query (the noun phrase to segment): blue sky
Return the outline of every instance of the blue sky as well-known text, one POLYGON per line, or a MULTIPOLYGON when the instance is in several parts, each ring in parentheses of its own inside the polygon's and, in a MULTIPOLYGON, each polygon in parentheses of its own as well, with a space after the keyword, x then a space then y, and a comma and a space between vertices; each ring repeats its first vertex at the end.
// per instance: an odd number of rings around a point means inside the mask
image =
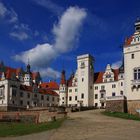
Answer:
POLYGON ((0 53, 1 51, 0 59, 7 65, 13 67, 25 67, 29 59, 32 69, 36 71, 40 71, 45 80, 48 80, 52 78, 59 78, 61 72, 63 68, 65 69, 68 77, 76 68, 76 56, 82 54, 89 53, 95 57, 95 71, 103 71, 108 63, 118 66, 118 65, 122 59, 122 55, 120 47, 123 43, 126 37, 131 35, 134 31, 134 23, 137 17, 140 16, 140 7, 139 9, 140 1, 138 0, 99 0, 45 0, 0 0, 0 53))

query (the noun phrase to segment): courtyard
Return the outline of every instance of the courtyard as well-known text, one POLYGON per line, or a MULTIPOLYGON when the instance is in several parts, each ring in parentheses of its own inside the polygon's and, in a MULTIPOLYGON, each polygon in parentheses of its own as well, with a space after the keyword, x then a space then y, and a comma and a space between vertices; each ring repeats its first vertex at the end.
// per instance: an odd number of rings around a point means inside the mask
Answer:
POLYGON ((140 123, 139 121, 129 120, 105 116, 101 114, 101 110, 89 110, 91 111, 87 111, 72 113, 69 114, 69 117, 63 124, 60 128, 49 131, 23 136, 18 137, 14 137, 8 138, 10 137, 4 138, 0 138, 0 140, 32 140, 30 139, 37 140, 139 140, 140 136, 140 123))

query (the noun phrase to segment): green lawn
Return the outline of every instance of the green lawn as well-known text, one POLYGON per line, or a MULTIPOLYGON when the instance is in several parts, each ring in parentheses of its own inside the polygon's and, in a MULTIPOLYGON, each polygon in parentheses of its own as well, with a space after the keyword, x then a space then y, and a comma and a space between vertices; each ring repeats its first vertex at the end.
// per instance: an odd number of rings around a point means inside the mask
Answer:
POLYGON ((102 112, 102 114, 113 117, 116 117, 126 119, 135 120, 140 121, 140 117, 138 117, 138 116, 126 113, 116 112, 108 112, 104 111, 106 112, 102 112))
POLYGON ((59 128, 65 119, 59 119, 59 120, 51 122, 38 124, 34 124, 18 123, 6 123, 0 122, 0 137, 14 136, 18 136, 34 133, 36 133, 49 130, 59 128))

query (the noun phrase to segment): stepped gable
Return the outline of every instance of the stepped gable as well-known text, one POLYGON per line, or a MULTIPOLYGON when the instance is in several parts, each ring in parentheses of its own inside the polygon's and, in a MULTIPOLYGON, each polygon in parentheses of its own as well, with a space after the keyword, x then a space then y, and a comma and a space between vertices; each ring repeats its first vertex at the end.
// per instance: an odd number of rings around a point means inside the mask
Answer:
MULTIPOLYGON (((94 74, 94 83, 102 83, 103 81, 103 76, 104 72, 97 72, 95 73, 94 74)), ((120 69, 112 69, 112 71, 114 74, 114 81, 117 81, 118 80, 119 70, 120 69)))

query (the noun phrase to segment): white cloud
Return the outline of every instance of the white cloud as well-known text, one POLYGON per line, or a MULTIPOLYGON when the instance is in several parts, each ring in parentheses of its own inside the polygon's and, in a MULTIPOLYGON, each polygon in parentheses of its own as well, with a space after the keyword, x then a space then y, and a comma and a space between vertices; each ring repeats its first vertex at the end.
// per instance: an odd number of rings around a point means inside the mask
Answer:
POLYGON ((11 31, 10 36, 15 38, 21 41, 24 40, 28 39, 29 37, 27 33, 25 32, 12 32, 11 31))
POLYGON ((50 0, 32 0, 35 2, 39 5, 47 9, 51 12, 57 15, 60 15, 64 10, 64 8, 54 3, 50 0))
POLYGON ((112 70, 113 69, 117 69, 121 67, 122 63, 122 61, 118 61, 114 63, 111 65, 112 70))
POLYGON ((15 59, 16 60, 24 62, 26 65, 28 57, 30 60, 31 65, 34 67, 39 67, 37 68, 44 67, 48 66, 48 65, 52 60, 56 58, 58 54, 56 54, 55 50, 54 50, 52 45, 45 43, 47 44, 38 44, 36 47, 24 52, 19 55, 17 55, 14 57, 15 59))
POLYGON ((54 47, 55 45, 55 47, 60 53, 64 53, 72 50, 74 46, 74 44, 77 39, 79 32, 80 26, 82 25, 83 21, 84 20, 86 16, 86 12, 85 9, 83 9, 76 7, 71 7, 66 10, 66 11, 62 16, 57 26, 56 24, 53 29, 53 32, 56 37, 54 47))
POLYGON ((7 8, 3 5, 4 4, 0 2, 0 17, 5 17, 7 12, 7 8))
POLYGON ((12 9, 8 9, 1 1, 0 4, 0 17, 4 19, 6 19, 4 20, 10 23, 14 23, 17 22, 18 18, 17 13, 12 9))
POLYGON ((40 73, 42 77, 49 77, 55 79, 60 78, 61 73, 51 68, 47 68, 45 69, 40 69, 40 73))
POLYGON ((9 33, 10 36, 21 41, 26 40, 30 38, 32 30, 31 32, 31 30, 28 26, 28 25, 22 23, 20 24, 15 24, 13 28, 13 31, 9 33))
POLYGON ((54 26, 53 31, 55 38, 55 43, 51 45, 52 44, 47 43, 43 44, 39 44, 35 46, 35 47, 31 49, 21 53, 22 54, 17 54, 14 58, 15 60, 24 62, 25 63, 26 63, 28 58, 30 59, 30 62, 33 67, 40 67, 44 68, 48 66, 52 61, 62 54, 73 50, 74 48, 74 44, 79 34, 79 30, 86 16, 86 11, 83 9, 76 7, 71 7, 67 9, 61 17, 57 25, 54 26))

